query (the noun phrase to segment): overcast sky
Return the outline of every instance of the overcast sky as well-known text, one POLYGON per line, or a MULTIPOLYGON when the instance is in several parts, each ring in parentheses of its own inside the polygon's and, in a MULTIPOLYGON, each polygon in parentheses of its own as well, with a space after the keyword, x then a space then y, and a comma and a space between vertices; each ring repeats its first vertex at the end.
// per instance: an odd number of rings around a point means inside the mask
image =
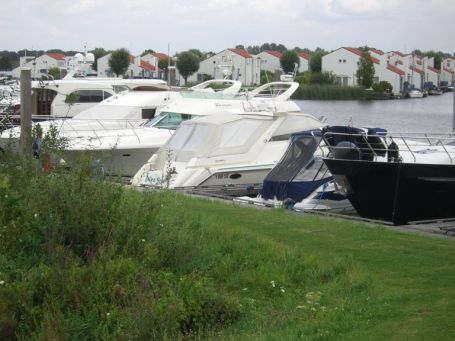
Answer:
POLYGON ((217 52, 236 45, 260 45, 266 42, 282 43, 289 48, 297 46, 313 49, 318 46, 329 50, 344 46, 356 46, 367 45, 387 51, 394 50, 409 52, 415 49, 428 50, 432 49, 455 53, 455 0, 183 0, 179 1, 167 0, 24 0, 20 1, 0 0, 2 15, 0 22, 0 50, 43 49, 59 48, 65 50, 82 50, 86 41, 89 49, 100 47, 111 49, 126 47, 135 55, 148 48, 167 53, 168 41, 171 47, 171 54, 191 48, 217 52))

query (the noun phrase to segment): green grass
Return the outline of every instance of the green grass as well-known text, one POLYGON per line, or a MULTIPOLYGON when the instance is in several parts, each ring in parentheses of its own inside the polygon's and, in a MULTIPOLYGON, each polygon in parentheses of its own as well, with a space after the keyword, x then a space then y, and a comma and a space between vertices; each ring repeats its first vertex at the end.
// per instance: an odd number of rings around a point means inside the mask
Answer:
POLYGON ((455 336, 453 309, 455 301, 454 241, 397 232, 352 222, 293 214, 283 210, 260 210, 187 197, 172 192, 144 193, 124 189, 115 184, 91 180, 89 167, 75 169, 72 174, 56 172, 44 177, 31 163, 17 164, 3 163, 0 169, 0 303, 0 334, 3 339, 64 340, 94 339, 99 340, 198 339, 240 340, 452 340, 455 336))

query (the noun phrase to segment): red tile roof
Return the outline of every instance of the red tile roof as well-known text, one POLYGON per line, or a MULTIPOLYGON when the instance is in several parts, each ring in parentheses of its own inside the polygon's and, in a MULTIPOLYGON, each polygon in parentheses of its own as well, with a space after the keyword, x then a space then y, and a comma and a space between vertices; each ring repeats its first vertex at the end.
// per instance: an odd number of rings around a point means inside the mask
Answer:
POLYGON ((403 61, 399 60, 397 60, 396 63, 397 64, 403 65, 403 61))
POLYGON ((166 54, 164 53, 160 53, 158 52, 156 53, 151 53, 152 55, 160 60, 166 60, 170 57, 166 54))
POLYGON ((389 64, 388 66, 387 64, 387 69, 400 75, 403 76, 405 75, 405 72, 402 70, 394 66, 389 64))
POLYGON ((424 74, 424 71, 422 69, 418 69, 417 67, 411 65, 410 68, 410 70, 412 70, 422 75, 424 74))
POLYGON ((141 68, 146 69, 144 70, 155 71, 156 69, 156 67, 145 61, 141 60, 140 63, 141 68))
POLYGON ((401 53, 403 52, 397 51, 390 51, 397 55, 401 57, 405 57, 405 54, 401 53))
POLYGON ((47 53, 48 56, 54 59, 59 60, 63 60, 65 59, 65 55, 64 55, 60 53, 47 53))
POLYGON ((434 72, 439 74, 440 72, 441 71, 431 66, 427 66, 427 69, 434 72))
MULTIPOLYGON (((143 69, 151 71, 155 71, 156 69, 156 67, 145 61, 141 60, 140 59, 140 63, 139 67, 140 67, 143 69)), ((135 62, 136 58, 140 58, 141 57, 136 57, 132 55, 129 55, 129 60, 130 64, 136 64, 135 62)))
POLYGON ((371 51, 379 55, 383 55, 385 53, 381 50, 379 50, 374 48, 370 48, 370 52, 371 51))
POLYGON ((281 58, 282 54, 281 52, 272 50, 267 50, 263 51, 269 54, 278 58, 281 58))
POLYGON ((451 74, 455 74, 455 71, 453 71, 445 67, 442 69, 446 72, 450 73, 451 74))
POLYGON ((243 49, 234 48, 230 48, 229 50, 245 58, 252 58, 252 55, 247 51, 243 49))
MULTIPOLYGON (((342 47, 345 49, 350 52, 355 54, 359 56, 362 56, 362 51, 356 48, 348 47, 342 47)), ((379 60, 377 58, 373 57, 370 54, 370 58, 373 63, 379 64, 379 60)))
POLYGON ((308 53, 302 52, 298 52, 298 55, 302 58, 308 60, 310 59, 310 55, 308 53))

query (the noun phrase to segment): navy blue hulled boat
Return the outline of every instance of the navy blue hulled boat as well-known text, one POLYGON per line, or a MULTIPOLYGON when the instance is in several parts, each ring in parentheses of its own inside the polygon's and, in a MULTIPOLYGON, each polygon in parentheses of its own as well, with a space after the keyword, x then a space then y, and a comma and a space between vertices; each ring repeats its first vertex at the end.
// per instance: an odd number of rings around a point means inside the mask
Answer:
POLYGON ((401 224, 412 221, 455 218, 455 203, 452 198, 455 191, 455 165, 451 162, 455 161, 455 146, 447 144, 447 139, 440 136, 428 135, 419 136, 415 135, 386 135, 384 131, 366 130, 348 127, 338 127, 337 129, 324 131, 323 138, 330 147, 332 152, 330 157, 324 158, 324 162, 332 174, 337 183, 361 217, 389 221, 395 224, 401 224))

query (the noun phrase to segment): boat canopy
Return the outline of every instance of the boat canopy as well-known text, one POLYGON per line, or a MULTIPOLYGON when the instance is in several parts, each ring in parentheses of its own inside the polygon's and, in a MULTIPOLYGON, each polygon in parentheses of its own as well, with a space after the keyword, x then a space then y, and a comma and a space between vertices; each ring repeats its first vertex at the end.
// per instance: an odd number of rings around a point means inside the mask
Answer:
POLYGON ((322 160, 321 155, 315 156, 321 141, 321 130, 314 130, 291 135, 289 145, 281 160, 269 173, 264 180, 263 184, 262 195, 263 199, 275 199, 280 200, 291 199, 297 202, 302 200, 323 184, 331 180, 331 175, 327 170, 322 160))

